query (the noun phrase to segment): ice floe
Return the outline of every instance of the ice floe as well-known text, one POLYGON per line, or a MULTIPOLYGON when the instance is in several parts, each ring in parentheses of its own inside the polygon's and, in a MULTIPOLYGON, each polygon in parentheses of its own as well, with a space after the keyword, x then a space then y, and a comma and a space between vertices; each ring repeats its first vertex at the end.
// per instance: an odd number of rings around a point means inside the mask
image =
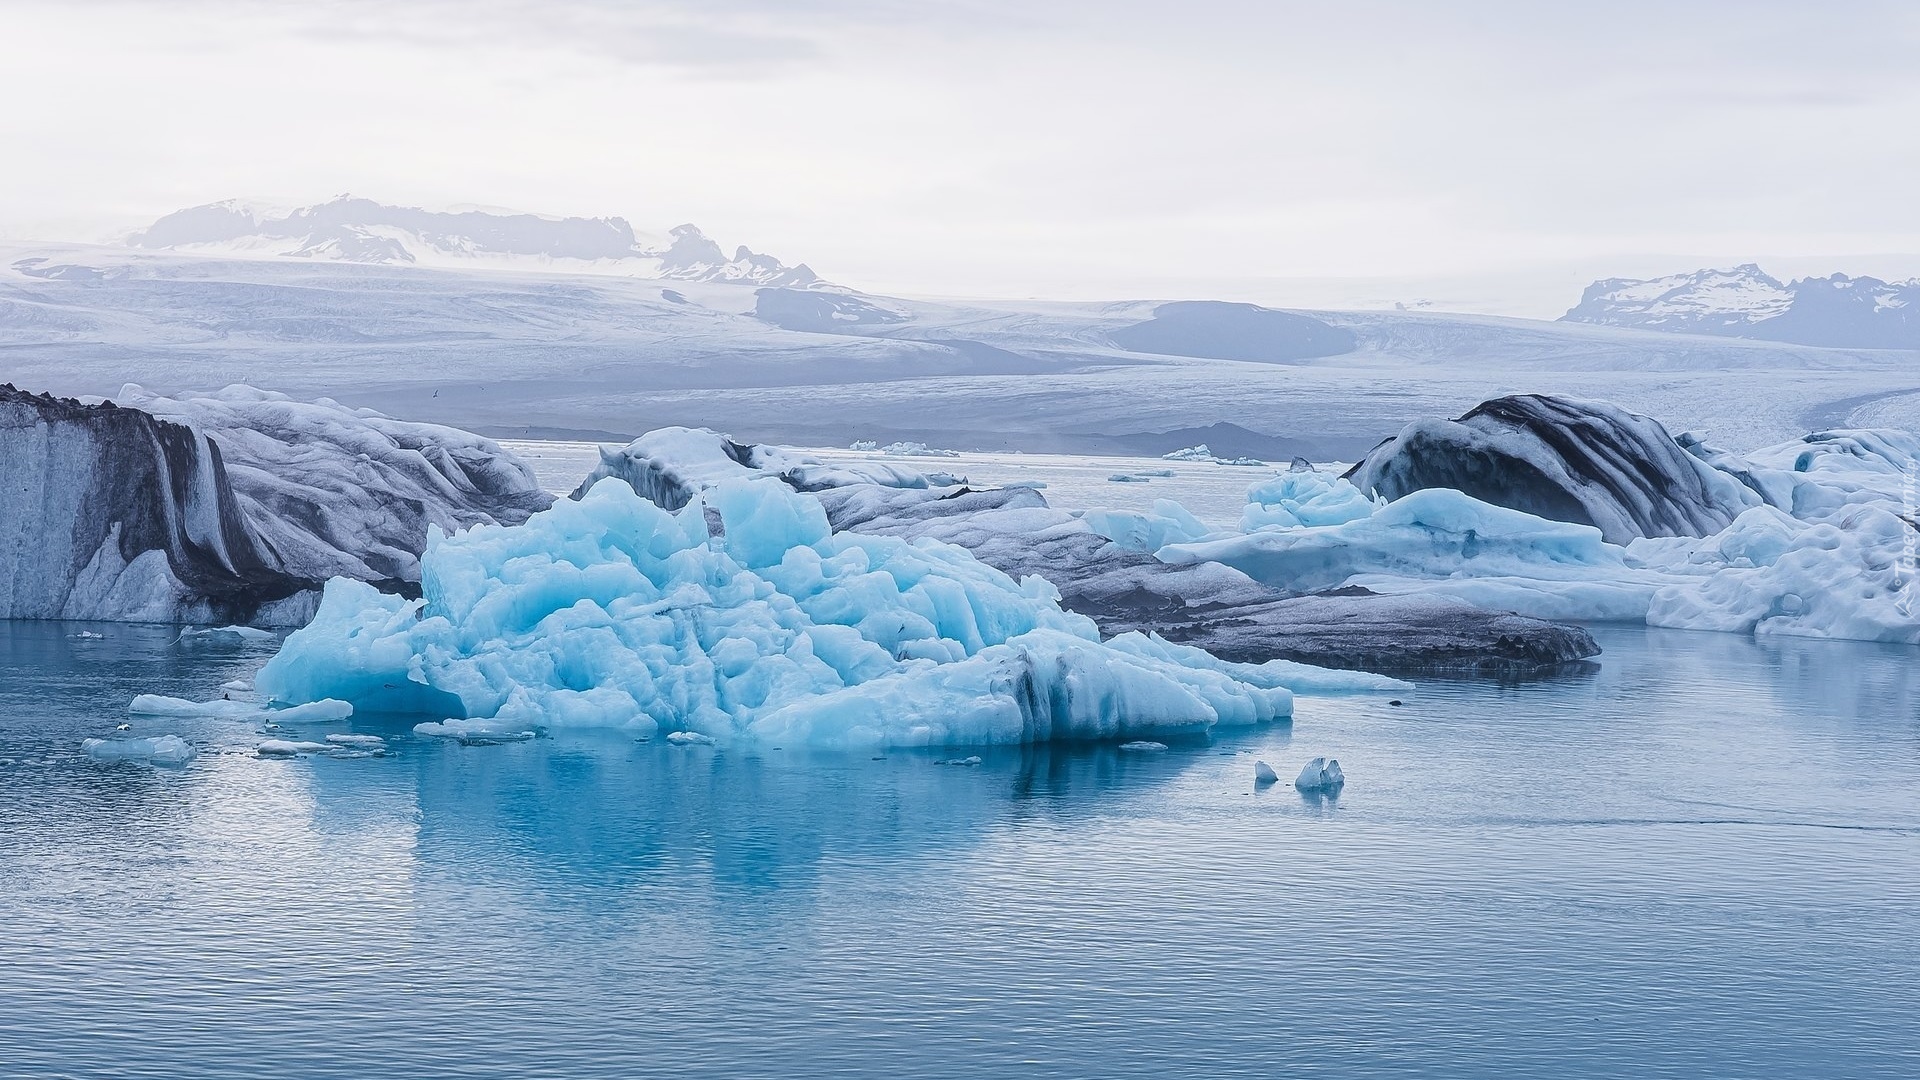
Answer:
POLYGON ((176 766, 188 764, 197 754, 195 748, 177 735, 164 735, 155 737, 108 739, 90 738, 83 741, 82 749, 89 757, 102 761, 143 761, 158 765, 176 766))
POLYGON ((1202 651, 1135 633, 1103 642, 1090 619, 1061 610, 1054 588, 1036 577, 1017 582, 952 545, 831 531, 820 501, 767 478, 722 481, 672 513, 638 497, 627 483, 609 479, 516 527, 480 527, 452 537, 434 534, 423 559, 423 599, 406 600, 345 579, 330 583, 314 623, 294 633, 256 678, 257 688, 281 702, 339 698, 369 708, 421 710, 500 727, 622 727, 642 733, 692 731, 717 739, 841 746, 996 744, 1071 738, 1123 739, 1262 723, 1291 715, 1290 683, 1314 671, 1293 664, 1227 664, 1202 651))

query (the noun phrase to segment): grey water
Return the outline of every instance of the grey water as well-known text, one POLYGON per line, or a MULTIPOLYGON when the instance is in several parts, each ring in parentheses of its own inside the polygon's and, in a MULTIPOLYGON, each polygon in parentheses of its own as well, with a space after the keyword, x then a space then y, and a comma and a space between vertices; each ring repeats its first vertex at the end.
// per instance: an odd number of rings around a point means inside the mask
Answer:
POLYGON ((1911 648, 1604 627, 1596 672, 1522 684, 1431 681, 1400 697, 1301 698, 1294 723, 1141 754, 1096 745, 981 751, 978 766, 940 765, 944 753, 807 754, 796 748, 675 747, 607 734, 478 747, 410 737, 411 717, 362 717, 298 734, 354 730, 391 738, 386 757, 259 759, 260 727, 238 719, 129 721, 126 703, 140 691, 204 698, 258 668, 267 649, 182 645, 164 628, 0 622, 0 1077, 528 1077, 763 1076, 1912 1077, 1920 1073, 1912 994, 1920 981, 1920 671, 1911 648), (79 745, 126 722, 132 735, 179 733, 202 750, 184 769, 91 761, 79 745), (1291 776, 1309 756, 1338 755, 1350 780, 1336 800, 1252 784, 1256 758, 1291 776))

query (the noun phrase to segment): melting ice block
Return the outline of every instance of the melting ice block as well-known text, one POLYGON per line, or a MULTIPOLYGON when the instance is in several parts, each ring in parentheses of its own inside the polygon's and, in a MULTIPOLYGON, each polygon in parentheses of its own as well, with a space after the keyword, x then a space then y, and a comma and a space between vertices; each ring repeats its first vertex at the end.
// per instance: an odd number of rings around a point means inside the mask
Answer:
POLYGON ((256 679, 257 690, 282 702, 338 698, 364 709, 412 710, 497 727, 621 727, 645 734, 686 730, 717 739, 841 746, 1005 744, 1063 739, 1132 739, 1288 718, 1299 665, 1225 663, 1198 649, 1135 633, 1103 642, 1090 619, 1062 610, 1054 587, 1034 576, 1017 582, 954 545, 830 531, 819 501, 772 479, 724 480, 671 513, 636 495, 626 483, 609 479, 516 527, 482 526, 451 537, 434 533, 423 558, 423 598, 412 602, 346 579, 330 582, 315 622, 292 635, 256 679))
POLYGON ((1336 790, 1344 785, 1344 775, 1337 760, 1323 757, 1315 757, 1307 763, 1295 781, 1295 785, 1299 790, 1309 792, 1328 792, 1336 790))
POLYGON ((158 765, 185 765, 197 755, 195 749, 179 736, 165 735, 156 737, 121 739, 105 739, 91 738, 83 741, 82 748, 85 753, 96 760, 107 761, 132 760, 145 761, 158 765))
POLYGON ((1279 779, 1278 775, 1269 764, 1263 761, 1255 761, 1255 782, 1259 785, 1274 784, 1279 779))

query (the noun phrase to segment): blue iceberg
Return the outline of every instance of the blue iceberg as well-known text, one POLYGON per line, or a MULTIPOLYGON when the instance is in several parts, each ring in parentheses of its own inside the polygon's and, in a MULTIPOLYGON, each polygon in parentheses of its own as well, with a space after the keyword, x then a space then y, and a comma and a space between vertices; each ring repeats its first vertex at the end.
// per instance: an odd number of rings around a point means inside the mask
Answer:
POLYGON ((454 721, 460 731, 612 726, 643 735, 691 731, 726 744, 747 741, 839 747, 1002 744, 1068 739, 1133 739, 1279 721, 1292 715, 1290 683, 1328 673, 1293 663, 1237 664, 1138 632, 1102 641, 1091 619, 1061 609, 1054 586, 1032 575, 1017 581, 949 543, 831 531, 820 501, 772 478, 723 480, 668 512, 612 478, 513 527, 482 525, 452 536, 433 530, 422 563, 422 599, 409 601, 346 578, 330 581, 314 622, 291 635, 255 681, 259 691, 284 704, 339 698, 360 709, 423 712, 454 721))

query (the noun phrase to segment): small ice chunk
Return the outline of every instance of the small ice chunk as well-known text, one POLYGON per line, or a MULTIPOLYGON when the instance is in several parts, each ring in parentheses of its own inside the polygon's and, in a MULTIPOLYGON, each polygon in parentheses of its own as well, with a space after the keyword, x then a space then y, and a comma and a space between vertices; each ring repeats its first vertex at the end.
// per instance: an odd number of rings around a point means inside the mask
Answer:
POLYGON ((1295 787, 1302 791, 1313 792, 1325 792, 1340 788, 1344 783, 1344 775, 1337 760, 1323 757, 1315 757, 1307 763, 1295 781, 1295 787))
POLYGON ((1262 460, 1249 457, 1238 457, 1230 459, 1223 459, 1215 458, 1214 462, 1220 465, 1242 467, 1264 467, 1267 463, 1262 460))
POLYGON ((1151 752, 1168 750, 1167 744, 1155 741, 1145 740, 1136 740, 1121 744, 1118 749, 1124 752, 1151 752))
POLYGON ((241 692, 250 692, 254 689, 251 682, 246 680, 236 679, 222 684, 221 689, 228 691, 241 692))
POLYGON ((222 627, 197 629, 193 628, 184 629, 177 640, 184 643, 205 644, 233 644, 258 643, 272 641, 275 635, 269 631, 247 626, 231 625, 222 627))
POLYGON ((441 721, 416 724, 413 730, 417 735, 456 739, 467 745, 484 745, 531 740, 535 737, 535 732, 513 725, 508 725, 497 719, 449 719, 441 721))
POLYGON ((83 630, 76 633, 69 635, 70 639, 79 640, 102 640, 106 636, 103 634, 83 630))
POLYGON ((667 741, 675 745, 701 745, 710 746, 715 744, 715 740, 710 736, 698 732, 688 731, 676 731, 669 733, 666 737, 667 741))
POLYGON ((330 698, 272 711, 267 714, 274 720, 280 722, 322 722, 343 720, 353 716, 353 706, 345 701, 330 698))
POLYGON ((1149 478, 1141 475, 1122 473, 1117 473, 1109 476, 1107 481, 1117 483, 1144 483, 1149 482, 1149 478))
POLYGON ((161 695, 143 694, 135 697, 128 708, 130 714, 156 716, 253 716, 263 711, 258 704, 230 701, 225 699, 203 702, 161 695))
POLYGON ((1255 781, 1257 785, 1265 785, 1275 783, 1279 779, 1278 775, 1269 764, 1262 760, 1257 760, 1254 767, 1255 781))
POLYGON ((83 741, 82 749, 88 756, 101 761, 118 761, 125 760, 144 761, 157 765, 185 765, 197 755, 195 749, 178 735, 165 735, 155 737, 124 739, 103 739, 91 738, 83 741))
POLYGON ((942 759, 936 764, 945 765, 970 767, 980 765, 983 759, 977 755, 962 758, 942 759))
POLYGON ((259 757, 288 757, 306 753, 326 752, 334 748, 325 743, 271 739, 258 744, 256 752, 259 757))
POLYGON ((383 749, 386 744, 385 740, 379 736, 360 734, 334 733, 325 736, 325 742, 335 745, 363 749, 383 749))
POLYGON ((1162 455, 1163 459, 1182 461, 1213 461, 1213 456, 1207 444, 1203 444, 1170 452, 1162 455))

